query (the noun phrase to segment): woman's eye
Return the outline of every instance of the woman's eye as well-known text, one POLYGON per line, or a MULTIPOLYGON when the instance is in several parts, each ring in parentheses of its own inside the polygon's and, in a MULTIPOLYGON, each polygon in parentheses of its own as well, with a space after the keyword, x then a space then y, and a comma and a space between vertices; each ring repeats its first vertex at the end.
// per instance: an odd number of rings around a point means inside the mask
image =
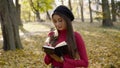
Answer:
POLYGON ((55 23, 58 21, 53 21, 55 23))

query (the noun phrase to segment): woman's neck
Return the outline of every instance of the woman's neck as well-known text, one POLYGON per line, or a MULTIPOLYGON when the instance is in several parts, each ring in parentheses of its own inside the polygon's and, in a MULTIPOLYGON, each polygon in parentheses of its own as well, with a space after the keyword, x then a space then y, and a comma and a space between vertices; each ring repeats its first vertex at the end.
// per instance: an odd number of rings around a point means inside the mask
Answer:
POLYGON ((61 33, 63 34, 64 32, 66 34, 67 30, 66 32, 66 29, 62 30, 58 30, 58 33, 62 34, 61 33))

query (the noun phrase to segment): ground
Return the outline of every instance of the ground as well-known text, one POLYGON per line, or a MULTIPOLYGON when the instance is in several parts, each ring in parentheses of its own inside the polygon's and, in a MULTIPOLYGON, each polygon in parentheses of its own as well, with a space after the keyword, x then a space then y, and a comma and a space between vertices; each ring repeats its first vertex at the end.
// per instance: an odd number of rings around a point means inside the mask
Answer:
MULTIPOLYGON (((120 67, 120 50, 119 52, 120 44, 120 23, 118 22, 114 22, 115 26, 113 27, 107 28, 109 27, 103 27, 102 28, 101 23, 97 22, 91 23, 87 22, 81 23, 83 22, 73 22, 74 30, 79 32, 83 38, 86 45, 87 52, 89 59, 89 68, 116 68, 120 67)), ((6 52, 2 50, 2 34, 0 33, 1 34, 0 39, 1 37, 0 48, 0 68, 50 68, 50 66, 44 64, 44 57, 45 53, 43 52, 42 47, 44 45, 44 41, 50 29, 50 27, 54 27, 49 24, 51 23, 38 23, 34 22, 32 23, 26 23, 24 24, 24 28, 28 31, 27 33, 23 33, 20 31, 21 42, 22 42, 24 49, 20 50, 12 51, 8 51, 6 52)))

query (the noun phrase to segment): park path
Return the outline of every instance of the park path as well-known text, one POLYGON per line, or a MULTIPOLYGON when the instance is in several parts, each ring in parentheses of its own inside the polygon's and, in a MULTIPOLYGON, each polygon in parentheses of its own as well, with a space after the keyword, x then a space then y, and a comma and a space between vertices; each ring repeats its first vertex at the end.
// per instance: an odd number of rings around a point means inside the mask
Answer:
POLYGON ((20 36, 22 37, 23 36, 27 36, 38 35, 42 33, 48 33, 49 32, 51 27, 52 27, 54 26, 50 23, 46 22, 40 22, 42 23, 33 22, 35 23, 31 23, 23 24, 23 28, 27 31, 24 32, 20 31, 20 36))
MULTIPOLYGON (((24 22, 23 27, 26 31, 24 31, 24 32, 20 30, 19 32, 20 38, 27 38, 32 37, 37 35, 44 34, 48 33, 51 27, 52 27, 54 26, 50 23, 46 22, 39 22, 41 23, 35 22, 31 22, 29 23, 25 23, 24 22)), ((3 45, 3 38, 1 34, 0 37, 0 45, 3 45)), ((1 46, 0 46, 1 49, 3 47, 1 46)))

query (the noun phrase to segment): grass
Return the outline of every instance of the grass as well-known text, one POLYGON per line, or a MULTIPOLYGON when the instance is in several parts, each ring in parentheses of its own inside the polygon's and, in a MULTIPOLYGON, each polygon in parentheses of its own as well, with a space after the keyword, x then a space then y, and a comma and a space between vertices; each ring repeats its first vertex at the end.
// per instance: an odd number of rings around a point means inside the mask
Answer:
MULTIPOLYGON (((120 44, 120 31, 119 26, 120 28, 120 23, 115 23, 115 26, 110 28, 100 27, 101 23, 96 23, 98 22, 92 23, 86 23, 88 22, 83 23, 77 22, 73 22, 74 30, 79 32, 82 36, 85 42, 88 55, 89 59, 89 68, 110 68, 114 67, 115 68, 119 68, 120 66, 120 50, 119 52, 120 44)), ((42 46, 44 45, 44 41, 46 37, 50 27, 48 27, 42 24, 34 23, 27 23, 29 24, 24 24, 24 28, 30 32, 40 32, 40 33, 33 35, 22 37, 21 35, 21 41, 23 45, 24 49, 20 50, 12 51, 8 51, 6 52, 1 49, 0 52, 0 68, 50 68, 50 66, 45 65, 44 62, 44 55, 45 55, 43 51, 42 50, 42 46), (44 30, 46 32, 41 32, 44 30)), ((2 42, 1 41, 0 46, 2 46, 2 42)))

